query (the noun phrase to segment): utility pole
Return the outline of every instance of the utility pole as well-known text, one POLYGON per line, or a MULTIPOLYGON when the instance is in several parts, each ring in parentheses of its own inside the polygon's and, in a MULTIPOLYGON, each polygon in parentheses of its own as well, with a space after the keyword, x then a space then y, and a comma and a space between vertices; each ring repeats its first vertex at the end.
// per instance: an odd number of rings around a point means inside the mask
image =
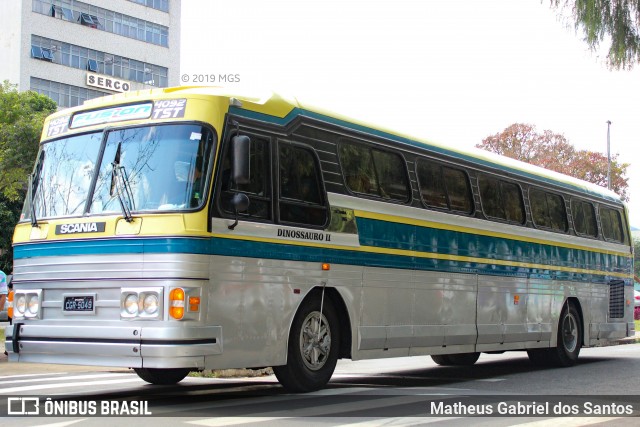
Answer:
POLYGON ((611 187, 611 166, 610 145, 610 127, 612 122, 609 120, 607 120, 607 152, 608 163, 607 178, 607 187, 610 191, 611 187))

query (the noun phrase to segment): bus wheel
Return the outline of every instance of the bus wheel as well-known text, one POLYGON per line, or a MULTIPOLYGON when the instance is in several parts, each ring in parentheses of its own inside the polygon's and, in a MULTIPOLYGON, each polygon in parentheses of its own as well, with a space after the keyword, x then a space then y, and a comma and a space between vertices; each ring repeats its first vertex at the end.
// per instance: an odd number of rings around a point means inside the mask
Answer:
POLYGON ((554 365, 561 367, 567 367, 576 365, 581 348, 582 340, 582 329, 578 312, 572 303, 568 303, 565 307, 561 315, 558 330, 557 346, 552 353, 554 365))
POLYGON ((450 358, 449 360, 449 355, 444 354, 446 355, 432 355, 430 356, 435 363, 441 366, 449 366, 452 364, 450 358))
POLYGON ((305 301, 294 318, 288 342, 287 365, 272 367, 278 380, 290 392, 308 392, 320 389, 329 381, 334 371, 337 361, 340 341, 337 315, 331 301, 325 296, 321 315, 320 310, 321 300, 317 298, 305 301))
POLYGON ((450 362, 451 360, 451 365, 458 366, 470 366, 476 363, 479 358, 480 354, 479 352, 472 352, 470 353, 466 353, 454 354, 448 355, 450 362))
POLYGON ((561 314, 558 329, 556 347, 545 349, 535 349, 527 351, 530 361, 534 364, 544 366, 569 367, 576 364, 581 348, 582 327, 577 309, 571 303, 567 303, 561 314))
POLYGON ((134 368, 134 370, 141 379, 149 383, 156 385, 172 385, 179 382, 187 376, 190 370, 181 368, 169 369, 143 368, 134 368))
POLYGON ((433 361, 439 365, 444 366, 469 366, 475 364, 481 354, 478 352, 473 352, 471 353, 465 353, 442 355, 432 355, 431 357, 433 361))

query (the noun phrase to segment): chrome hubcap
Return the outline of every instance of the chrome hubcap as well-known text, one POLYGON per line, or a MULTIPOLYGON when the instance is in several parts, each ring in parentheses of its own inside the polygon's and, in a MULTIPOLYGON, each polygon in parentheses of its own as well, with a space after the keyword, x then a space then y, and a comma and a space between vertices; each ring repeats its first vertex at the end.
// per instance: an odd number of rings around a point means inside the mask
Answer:
POLYGON ((304 364, 311 370, 315 371, 321 369, 327 361, 331 346, 331 334, 326 317, 319 312, 315 311, 307 315, 302 325, 300 336, 300 350, 304 364))

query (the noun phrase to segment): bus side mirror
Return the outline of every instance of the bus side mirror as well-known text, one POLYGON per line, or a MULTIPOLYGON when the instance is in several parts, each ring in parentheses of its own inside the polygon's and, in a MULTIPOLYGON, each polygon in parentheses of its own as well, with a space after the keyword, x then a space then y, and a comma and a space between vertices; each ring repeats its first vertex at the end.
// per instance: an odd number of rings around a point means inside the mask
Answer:
POLYGON ((247 184, 250 182, 250 145, 251 141, 249 137, 245 135, 238 135, 232 138, 232 151, 233 155, 232 172, 232 176, 233 180, 236 185, 247 184))

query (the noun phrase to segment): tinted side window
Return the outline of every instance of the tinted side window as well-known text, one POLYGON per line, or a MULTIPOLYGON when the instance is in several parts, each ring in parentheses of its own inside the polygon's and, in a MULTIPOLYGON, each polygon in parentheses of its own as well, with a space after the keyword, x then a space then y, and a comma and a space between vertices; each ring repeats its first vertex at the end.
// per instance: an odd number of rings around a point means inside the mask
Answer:
POLYGON ((339 155, 347 187, 353 192, 370 195, 382 198, 403 201, 408 201, 410 193, 404 159, 398 154, 379 150, 362 145, 343 143, 339 145, 339 155))
POLYGON ((529 196, 533 220, 536 226, 548 228, 558 231, 566 231, 568 228, 568 222, 565 211, 563 198, 559 195, 550 193, 537 189, 530 189, 529 196))
POLYGON ((473 200, 471 194, 471 189, 469 180, 467 174, 461 170, 452 169, 447 167, 443 167, 443 173, 451 210, 459 211, 469 213, 473 212, 473 200))
POLYGON ((603 236, 608 240, 612 240, 618 242, 624 242, 624 233, 623 233, 621 217, 619 211, 612 209, 601 207, 600 210, 600 214, 603 236))
POLYGON ((470 213, 473 209, 469 180, 465 172, 420 159, 417 163, 417 175, 422 199, 425 204, 430 207, 445 209, 470 213))
POLYGON ((517 184, 500 180, 496 178, 481 175, 479 178, 480 193, 484 212, 487 216, 505 220, 520 224, 524 223, 525 218, 524 207, 521 190, 517 184))
POLYGON ((249 198, 250 204, 247 212, 240 212, 239 216, 247 216, 262 219, 272 219, 271 198, 271 177, 270 166, 269 141, 252 137, 250 148, 250 182, 246 184, 235 184, 231 179, 231 150, 227 149, 222 167, 221 207, 226 213, 235 214, 230 202, 234 194, 241 192, 246 194, 249 198))
POLYGON ((418 160, 417 167, 417 176, 420 189, 420 193, 423 201, 427 206, 436 208, 449 209, 448 204, 445 185, 442 175, 442 167, 436 163, 418 160))
POLYGON ((575 199, 571 201, 571 207, 574 225, 576 233, 579 234, 592 237, 597 237, 598 235, 596 218, 595 214, 595 210, 592 204, 588 202, 575 199))
POLYGON ((309 149, 280 142, 279 153, 279 188, 280 192, 279 207, 280 222, 284 222, 320 226, 326 223, 327 211, 323 201, 320 171, 316 163, 314 153, 309 149))

